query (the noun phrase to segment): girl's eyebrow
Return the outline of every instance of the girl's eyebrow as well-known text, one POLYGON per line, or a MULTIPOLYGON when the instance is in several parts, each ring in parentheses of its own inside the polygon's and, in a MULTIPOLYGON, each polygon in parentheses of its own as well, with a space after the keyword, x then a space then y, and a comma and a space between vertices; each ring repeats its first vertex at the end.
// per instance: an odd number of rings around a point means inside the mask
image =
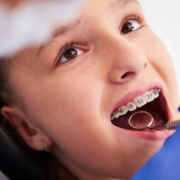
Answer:
POLYGON ((73 29, 75 29, 80 23, 81 25, 82 20, 76 19, 74 21, 66 25, 60 27, 55 30, 52 35, 49 41, 42 45, 40 47, 38 50, 38 55, 39 57, 43 50, 44 50, 50 46, 55 40, 57 37, 62 36, 68 33, 69 32, 73 31, 73 29))

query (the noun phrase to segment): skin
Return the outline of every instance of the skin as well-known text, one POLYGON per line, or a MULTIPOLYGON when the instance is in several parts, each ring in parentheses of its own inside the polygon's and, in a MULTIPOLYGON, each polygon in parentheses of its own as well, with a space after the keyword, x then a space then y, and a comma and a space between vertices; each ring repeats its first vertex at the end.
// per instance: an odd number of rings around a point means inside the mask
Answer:
POLYGON ((2 113, 14 126, 18 127, 18 131, 30 147, 37 150, 42 150, 41 143, 41 139, 45 140, 48 146, 52 147, 52 153, 55 158, 62 163, 79 179, 92 180, 102 180, 129 179, 137 170, 141 166, 160 148, 165 140, 149 140, 135 136, 125 131, 121 131, 112 124, 109 117, 110 112, 117 102, 128 93, 144 85, 155 81, 160 83, 163 86, 164 94, 174 118, 178 118, 178 114, 176 110, 179 104, 176 80, 174 70, 171 59, 166 49, 160 40, 152 31, 147 24, 143 16, 143 13, 138 3, 133 1, 126 4, 120 3, 117 8, 114 0, 92 0, 85 6, 78 16, 79 21, 73 30, 56 37, 53 41, 39 52, 40 46, 30 48, 22 51, 15 56, 11 62, 10 69, 10 83, 13 88, 12 100, 10 105, 2 108, 2 113), (58 65, 57 61, 60 57, 60 50, 68 43, 74 41, 81 53, 77 58, 58 65), (140 24, 140 28, 132 32, 125 34, 121 33, 123 19, 132 14, 141 16, 143 21, 133 20, 140 24), (122 78, 125 73, 128 73, 126 77, 122 78))

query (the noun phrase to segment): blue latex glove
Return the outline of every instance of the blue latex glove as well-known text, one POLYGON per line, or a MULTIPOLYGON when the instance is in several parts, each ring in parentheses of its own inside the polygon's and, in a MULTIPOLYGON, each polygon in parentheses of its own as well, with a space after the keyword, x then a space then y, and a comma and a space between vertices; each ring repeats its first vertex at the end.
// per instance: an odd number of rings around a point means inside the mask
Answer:
MULTIPOLYGON (((179 125, 176 132, 166 140, 163 146, 147 163, 133 176, 131 180, 180 180, 180 127, 179 125)), ((178 110, 180 111, 180 106, 178 110)))

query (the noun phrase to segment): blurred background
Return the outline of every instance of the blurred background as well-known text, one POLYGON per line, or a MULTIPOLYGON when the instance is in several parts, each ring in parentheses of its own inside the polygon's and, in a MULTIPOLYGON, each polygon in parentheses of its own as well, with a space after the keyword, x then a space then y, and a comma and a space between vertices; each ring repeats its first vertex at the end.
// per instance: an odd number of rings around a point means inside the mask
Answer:
MULTIPOLYGON (((179 95, 180 93, 180 9, 179 11, 180 5, 180 1, 178 0, 138 0, 140 3, 144 12, 146 18, 148 22, 151 27, 161 39, 163 41, 167 48, 173 60, 177 77, 178 84, 179 90, 179 95)), ((163 64, 163 59, 162 62, 163 64)))

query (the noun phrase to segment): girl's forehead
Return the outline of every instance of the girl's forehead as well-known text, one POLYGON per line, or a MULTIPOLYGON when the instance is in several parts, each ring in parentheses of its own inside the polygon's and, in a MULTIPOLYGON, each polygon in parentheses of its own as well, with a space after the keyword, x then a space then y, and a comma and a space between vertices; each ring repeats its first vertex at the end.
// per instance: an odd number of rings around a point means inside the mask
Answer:
POLYGON ((120 6, 124 6, 130 3, 135 3, 139 5, 139 2, 136 0, 111 0, 109 3, 110 8, 116 8, 120 6))
MULTIPOLYGON (((44 44, 39 48, 38 55, 39 55, 48 47, 56 43, 56 39, 66 37, 67 34, 69 36, 70 33, 75 32, 75 29, 84 30, 85 30, 84 27, 88 25, 88 29, 94 29, 98 28, 94 26, 95 22, 100 20, 102 21, 98 23, 98 26, 100 26, 104 23, 101 23, 105 20, 100 18, 103 16, 104 16, 103 13, 107 17, 112 14, 112 12, 118 11, 122 11, 126 6, 133 4, 137 6, 138 4, 138 8, 140 7, 138 1, 134 0, 105 0, 107 1, 101 0, 97 1, 93 0, 94 1, 89 1, 86 3, 85 4, 81 10, 79 16, 77 17, 72 21, 62 26, 56 28, 52 34, 52 35, 49 41, 44 44)), ((84 33, 86 32, 84 31, 83 31, 84 33)))
MULTIPOLYGON (((108 9, 112 11, 114 11, 118 9, 122 9, 123 8, 129 4, 135 3, 134 4, 140 5, 138 1, 136 0, 107 0, 105 1, 101 0, 97 1, 93 0, 95 1, 89 1, 84 5, 87 5, 84 12, 87 13, 89 12, 87 11, 91 11, 99 9, 99 10, 102 9, 102 12, 106 12, 108 9)), ((98 12, 95 14, 98 15, 98 12)))

